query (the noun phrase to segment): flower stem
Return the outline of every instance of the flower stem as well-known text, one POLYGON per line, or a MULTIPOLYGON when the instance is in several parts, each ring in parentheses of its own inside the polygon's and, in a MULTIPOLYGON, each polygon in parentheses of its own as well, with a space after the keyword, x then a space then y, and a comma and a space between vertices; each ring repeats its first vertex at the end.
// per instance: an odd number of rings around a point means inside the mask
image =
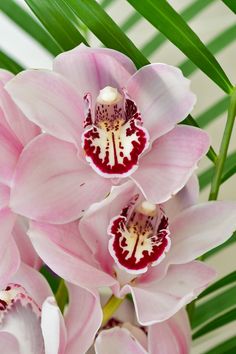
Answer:
MULTIPOLYGON (((236 87, 234 87, 232 91, 228 111, 227 120, 224 131, 221 143, 220 150, 215 163, 215 172, 212 180, 211 189, 209 197, 209 200, 217 200, 218 195, 220 187, 222 180, 222 175, 227 154, 231 136, 233 128, 235 122, 236 110, 236 87)), ((187 310, 190 322, 192 321, 194 315, 195 309, 196 300, 194 300, 189 304, 187 306, 187 310)), ((204 261, 204 255, 198 258, 199 261, 204 261)))
POLYGON ((66 305, 68 298, 68 291, 64 281, 64 279, 61 279, 56 293, 55 296, 58 306, 60 309, 62 313, 63 313, 65 305, 66 305))
POLYGON ((102 326, 104 326, 107 322, 113 315, 125 299, 126 298, 118 298, 113 295, 112 295, 107 302, 103 308, 103 317, 102 326))
POLYGON ((236 87, 235 87, 232 92, 228 110, 228 113, 227 120, 222 140, 220 148, 219 154, 216 161, 215 173, 213 177, 209 199, 210 200, 216 200, 218 196, 224 166, 226 157, 227 157, 227 153, 231 136, 235 120, 236 112, 236 87))

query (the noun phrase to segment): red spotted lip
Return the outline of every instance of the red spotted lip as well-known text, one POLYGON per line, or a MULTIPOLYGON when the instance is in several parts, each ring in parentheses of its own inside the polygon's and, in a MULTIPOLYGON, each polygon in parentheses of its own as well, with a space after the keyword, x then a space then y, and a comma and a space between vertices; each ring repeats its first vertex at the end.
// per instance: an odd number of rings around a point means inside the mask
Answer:
POLYGON ((169 250, 170 242, 167 217, 164 214, 159 224, 157 232, 152 236, 152 247, 151 252, 146 251, 148 250, 143 250, 140 259, 137 259, 136 253, 139 246, 139 236, 137 236, 136 241, 132 250, 131 255, 127 248, 127 238, 123 235, 128 231, 126 227, 127 217, 120 215, 112 219, 110 225, 109 230, 109 234, 112 236, 109 242, 109 250, 112 256, 120 268, 121 268, 132 274, 141 274, 147 271, 149 266, 153 266, 158 264, 165 257, 165 253, 169 250))
MULTIPOLYGON (((114 115, 109 116, 106 112, 101 120, 101 111, 104 112, 104 106, 97 110, 97 116, 94 124, 92 123, 91 116, 90 99, 87 94, 85 97, 86 108, 85 131, 82 137, 82 146, 85 152, 86 159, 94 170, 103 177, 108 178, 112 178, 116 177, 121 178, 127 177, 133 173, 138 167, 138 162, 141 155, 147 148, 149 144, 149 134, 143 126, 141 116, 134 102, 125 94, 124 116, 120 115, 115 119, 118 123, 114 125, 114 115), (101 122, 104 124, 103 128, 101 128, 101 122), (95 124, 97 119, 99 124, 95 124)), ((114 105, 114 110, 115 114, 121 111, 114 105)), ((108 106, 110 110, 112 108, 108 106)))

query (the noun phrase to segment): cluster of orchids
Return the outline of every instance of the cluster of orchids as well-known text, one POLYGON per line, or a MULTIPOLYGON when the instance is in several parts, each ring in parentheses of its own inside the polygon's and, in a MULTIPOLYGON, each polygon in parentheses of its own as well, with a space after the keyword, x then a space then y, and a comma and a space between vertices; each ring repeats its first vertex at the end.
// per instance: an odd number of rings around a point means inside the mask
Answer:
POLYGON ((191 345, 191 332, 185 306, 194 300, 216 277, 215 270, 199 260, 204 253, 226 241, 236 228, 236 202, 220 201, 198 203, 199 187, 195 172, 199 161, 209 149, 209 138, 206 132, 198 128, 179 124, 192 111, 196 96, 190 91, 190 83, 177 68, 163 64, 151 64, 137 70, 129 58, 113 49, 91 48, 81 45, 72 50, 61 54, 54 60, 52 70, 26 70, 15 76, 4 70, 0 71, 0 251, 0 344, 6 354, 130 354, 189 354, 191 345), (59 296, 55 297, 47 281, 40 272, 42 266, 47 267, 55 276, 61 278, 59 296))

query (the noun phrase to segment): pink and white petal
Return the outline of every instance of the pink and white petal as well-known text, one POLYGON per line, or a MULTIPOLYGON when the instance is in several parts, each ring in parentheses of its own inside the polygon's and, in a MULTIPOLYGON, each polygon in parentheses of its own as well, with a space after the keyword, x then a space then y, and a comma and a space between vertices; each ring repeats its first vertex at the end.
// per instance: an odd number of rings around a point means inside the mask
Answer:
POLYGON ((0 142, 1 140, 0 149, 0 164, 1 168, 0 173, 0 183, 4 183, 5 184, 10 185, 13 175, 16 164, 22 149, 22 146, 17 140, 4 126, 0 125, 0 142))
POLYGON ((166 201, 174 194, 181 190, 187 182, 193 172, 197 168, 197 164, 207 151, 209 146, 209 137, 207 133, 200 129, 187 126, 178 126, 159 139, 153 144, 152 148, 140 161, 139 168, 134 173, 131 178, 135 181, 143 192, 147 199, 154 203, 162 203, 166 201))
POLYGON ((46 280, 45 279, 39 272, 32 268, 22 262, 17 272, 11 280, 12 283, 19 284, 26 289, 27 293, 32 297, 37 304, 41 307, 43 303, 47 297, 52 296, 52 292, 50 287, 46 280))
POLYGON ((135 71, 135 69, 130 60, 122 54, 112 50, 97 48, 89 48, 85 46, 80 46, 65 53, 59 55, 54 61, 53 69, 64 76, 65 78, 73 83, 82 98, 87 92, 91 93, 94 103, 99 93, 100 90, 107 86, 110 86, 119 89, 123 88, 126 84, 128 80, 135 71))
POLYGON ((99 294, 92 293, 80 287, 67 283, 69 294, 69 304, 65 316, 65 320, 67 331, 67 341, 66 354, 82 354, 86 353, 88 349, 92 346, 96 334, 101 325, 103 314, 102 316, 102 311, 99 294))
POLYGON ((16 105, 8 93, 4 88, 4 87, 0 85, 0 105, 4 113, 6 121, 14 136, 18 139, 20 143, 24 146, 33 138, 38 135, 41 131, 39 127, 34 124, 27 119, 16 105))
POLYGON ((28 222, 25 218, 18 216, 15 223, 12 233, 18 249, 20 253, 20 257, 23 262, 31 267, 36 269, 40 269, 42 265, 42 261, 35 251, 31 242, 27 234, 28 226, 28 222))
MULTIPOLYGON (((34 311, 32 298, 30 302, 22 300, 21 298, 17 298, 12 306, 4 312, 2 312, 2 316, 0 326, 0 330, 7 333, 15 338, 14 345, 11 339, 12 348, 19 348, 19 353, 41 354, 45 354, 44 348, 44 344, 40 324, 40 319, 39 314, 34 311)), ((14 354, 18 353, 17 352, 13 352, 14 354)), ((6 353, 10 353, 7 350, 6 353)), ((1 347, 2 349, 2 342, 1 347)))
POLYGON ((16 217, 9 208, 6 207, 0 210, 0 231, 1 235, 0 240, 2 243, 0 249, 2 250, 3 247, 5 242, 7 241, 7 235, 10 235, 14 226, 14 225, 16 218, 16 217))
POLYGON ((236 230, 236 202, 224 201, 213 201, 211 202, 203 203, 192 207, 184 211, 176 217, 170 226, 170 230, 172 237, 172 245, 168 260, 172 264, 177 264, 189 262, 221 244, 231 237, 232 233, 236 230))
POLYGON ((3 249, 1 249, 0 256, 1 256, 0 275, 0 286, 3 287, 9 282, 17 271, 20 265, 20 255, 17 247, 15 241, 11 238, 13 237, 9 237, 9 239, 5 244, 3 249))
POLYGON ((93 257, 89 248, 84 240, 81 236, 79 232, 78 225, 78 221, 73 222, 61 225, 48 224, 31 221, 29 231, 29 236, 35 231, 42 233, 42 237, 46 237, 56 245, 60 247, 64 250, 78 258, 83 260, 92 266, 97 267, 98 269, 99 265, 93 257))
POLYGON ((11 354, 21 354, 18 341, 17 340, 13 335, 7 332, 1 331, 0 332, 0 339, 1 347, 4 353, 11 354))
POLYGON ((168 320, 151 326, 148 329, 149 353, 152 354, 189 354, 191 345, 191 330, 187 314, 184 308, 168 320))
POLYGON ((201 262, 194 261, 183 265, 171 266, 170 267, 165 277, 159 281, 148 283, 137 283, 135 286, 127 285, 122 289, 121 296, 123 296, 127 293, 131 292, 133 297, 136 312, 139 323, 143 325, 150 325, 164 321, 168 319, 198 296, 208 285, 211 281, 215 278, 216 274, 214 270, 201 262))
POLYGON ((0 83, 4 85, 10 80, 15 76, 10 72, 9 71, 4 69, 0 69, 0 83))
POLYGON ((139 354, 148 354, 147 352, 140 344, 131 334, 128 330, 124 328, 115 327, 108 330, 104 330, 100 332, 95 342, 95 350, 96 354, 122 354, 126 353, 139 354))
POLYGON ((45 134, 38 137, 28 144, 21 156, 18 162, 12 187, 10 204, 12 209, 17 213, 39 221, 59 224, 69 222, 78 218, 85 209, 89 207, 92 203, 102 199, 110 191, 110 181, 106 180, 94 173, 88 165, 84 164, 78 159, 76 148, 70 143, 64 142, 45 134))
POLYGON ((70 234, 67 235, 67 242, 62 242, 60 245, 60 233, 53 235, 53 239, 51 241, 51 235, 47 233, 49 229, 45 229, 42 224, 33 223, 28 233, 36 251, 45 263, 57 274, 66 280, 74 284, 87 288, 94 288, 102 286, 113 286, 117 281, 109 275, 99 269, 99 265, 91 265, 92 255, 85 261, 82 256, 80 257, 76 248, 72 249, 75 242, 70 234))
POLYGON ((20 108, 27 118, 42 128, 46 132, 60 139, 73 143, 77 143, 80 139, 83 128, 83 104, 82 99, 77 93, 74 87, 60 75, 56 73, 44 70, 26 70, 18 75, 8 83, 5 87, 14 101, 20 108))
MULTIPOLYGON (((0 105, 0 126, 4 128, 8 131, 8 133, 12 135, 12 132, 9 126, 9 125, 6 120, 5 115, 2 109, 1 104, 0 105)), ((1 96, 0 98, 1 100, 1 96)))
POLYGON ((184 77, 181 71, 177 68, 164 64, 150 64, 137 71, 130 79, 127 84, 127 89, 132 98, 137 104, 144 122, 144 126, 150 134, 151 142, 174 128, 176 124, 183 120, 191 111, 196 101, 196 96, 190 91, 190 81, 184 77))
POLYGON ((196 174, 193 174, 190 178, 185 186, 175 195, 164 204, 164 207, 166 215, 168 215, 168 219, 170 223, 181 211, 194 205, 198 203, 197 202, 199 197, 199 184, 198 179, 196 174))
POLYGON ((16 272, 19 267, 20 263, 20 255, 14 240, 12 237, 11 233, 14 226, 15 220, 15 215, 7 208, 0 210, 0 257, 1 261, 0 266, 0 286, 3 287, 9 282, 11 278, 16 272))
MULTIPOLYGON (((133 303, 127 298, 126 297, 114 314, 114 318, 122 323, 126 323, 138 325, 136 318, 136 315, 134 309, 133 303)), ((104 304, 107 303, 108 299, 108 297, 104 303, 104 304)), ((127 329, 132 332, 128 327, 127 329)))
POLYGON ((114 262, 112 258, 108 249, 108 245, 110 237, 108 234, 108 228, 111 221, 114 217, 119 215, 124 207, 125 207, 129 201, 137 192, 137 188, 133 182, 130 181, 120 186, 113 187, 112 191, 107 198, 100 202, 92 205, 85 213, 79 223, 79 229, 82 236, 94 255, 101 265, 103 269, 109 273, 111 273, 114 262))
POLYGON ((4 184, 0 183, 0 210, 4 208, 9 204, 10 194, 10 188, 4 184))
POLYGON ((45 354, 62 354, 66 353, 65 351, 67 339, 66 329, 63 317, 61 312, 55 301, 54 297, 50 297, 45 300, 42 307, 41 322, 41 327, 44 340, 45 348, 45 354))
MULTIPOLYGON (((135 326, 128 322, 127 324, 127 322, 122 325, 122 328, 126 328, 133 336, 146 351, 148 351, 148 340, 146 332, 144 332, 144 329, 138 325, 136 326, 135 326)), ((133 308, 133 312, 135 312, 134 310, 133 308)))

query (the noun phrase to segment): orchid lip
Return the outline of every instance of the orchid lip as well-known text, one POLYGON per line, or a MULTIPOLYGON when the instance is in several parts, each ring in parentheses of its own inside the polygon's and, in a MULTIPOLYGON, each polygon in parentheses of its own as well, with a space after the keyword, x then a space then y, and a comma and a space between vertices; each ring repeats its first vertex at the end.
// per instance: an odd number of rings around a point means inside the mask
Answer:
POLYGON ((124 270, 131 274, 137 275, 145 273, 148 270, 149 266, 155 266, 161 262, 165 257, 165 253, 169 251, 171 242, 169 236, 168 220, 161 205, 153 205, 147 201, 140 202, 140 198, 136 196, 129 203, 127 207, 125 207, 119 215, 111 219, 110 224, 108 229, 108 233, 111 237, 108 244, 109 251, 119 268, 124 270))
POLYGON ((10 310, 13 305, 17 302, 19 302, 23 305, 25 306, 28 304, 30 304, 32 310, 39 318, 41 311, 39 307, 29 295, 25 289, 21 286, 18 284, 14 284, 10 283, 5 289, 5 290, 0 291, 0 311, 1 319, 3 318, 5 313, 10 310))
POLYGON ((92 99, 89 93, 83 97, 86 105, 84 125, 84 132, 82 135, 82 148, 84 149, 86 159, 93 169, 100 175, 106 178, 125 178, 132 174, 138 167, 138 162, 144 151, 148 148, 149 142, 149 135, 145 128, 142 127, 142 120, 141 115, 134 101, 130 98, 125 90, 121 93, 115 88, 108 86, 101 90, 96 100, 95 111, 95 115, 93 118, 92 109, 92 99))

